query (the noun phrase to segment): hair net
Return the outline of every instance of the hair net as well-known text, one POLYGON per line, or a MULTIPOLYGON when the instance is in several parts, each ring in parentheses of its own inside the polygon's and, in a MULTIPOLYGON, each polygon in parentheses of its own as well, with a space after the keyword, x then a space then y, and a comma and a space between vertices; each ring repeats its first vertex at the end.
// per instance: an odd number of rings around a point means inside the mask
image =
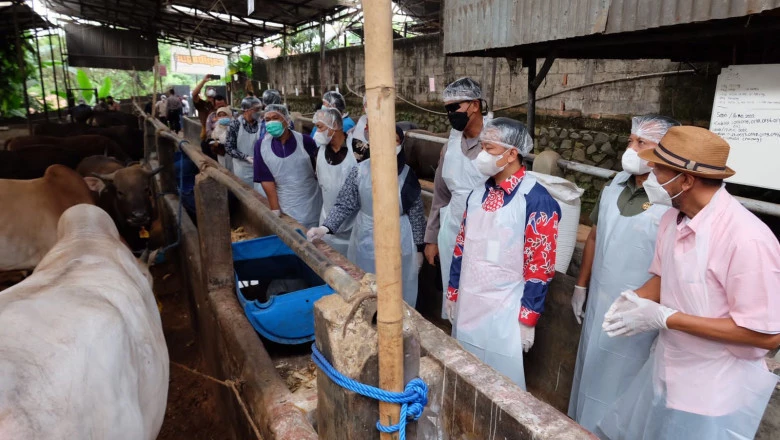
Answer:
POLYGON ((473 100, 478 100, 483 98, 480 84, 471 78, 465 77, 458 79, 448 85, 443 92, 443 100, 445 104, 455 102, 473 100))
POLYGON ((258 98, 254 97, 246 97, 242 99, 241 104, 241 109, 245 111, 256 107, 262 105, 261 101, 258 98))
POLYGON ((268 89, 263 92, 262 97, 262 101, 264 105, 277 104, 282 104, 282 99, 280 94, 278 90, 272 89, 268 89))
POLYGON ((343 113, 346 111, 346 104, 343 96, 339 92, 333 91, 329 91, 324 94, 322 100, 327 103, 329 107, 334 108, 343 113))
POLYGON ((333 130, 343 130, 343 122, 341 114, 338 110, 331 108, 322 108, 316 112, 313 118, 313 123, 316 124, 321 122, 329 128, 333 130))
POLYGON ((232 117, 232 112, 230 108, 231 107, 225 106, 218 109, 217 108, 216 114, 219 115, 219 113, 225 113, 230 117, 232 117))
POLYGON ((524 124, 512 119, 504 117, 499 117, 488 121, 485 125, 480 135, 480 140, 499 144, 507 148, 512 148, 517 149, 522 156, 527 155, 533 148, 533 142, 524 124))
POLYGON ((276 113, 280 115, 284 118, 288 124, 291 120, 289 112, 286 106, 282 104, 269 104, 265 109, 265 115, 272 113, 276 113))
POLYGON ((668 117, 654 114, 650 114, 648 115, 632 117, 632 124, 631 133, 644 139, 646 139, 656 143, 659 143, 661 139, 672 126, 681 126, 680 122, 668 117))

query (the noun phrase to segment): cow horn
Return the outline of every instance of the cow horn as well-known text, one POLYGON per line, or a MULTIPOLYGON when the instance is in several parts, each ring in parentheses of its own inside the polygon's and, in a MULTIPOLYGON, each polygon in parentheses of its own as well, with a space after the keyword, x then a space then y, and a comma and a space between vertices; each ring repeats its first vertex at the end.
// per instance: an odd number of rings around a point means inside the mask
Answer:
POLYGON ((90 173, 94 176, 106 182, 113 182, 113 181, 115 177, 116 171, 115 172, 108 174, 90 173))
POLYGON ((159 167, 154 169, 149 171, 149 170, 144 169, 144 172, 150 177, 155 175, 161 171, 164 167, 162 166, 159 167))

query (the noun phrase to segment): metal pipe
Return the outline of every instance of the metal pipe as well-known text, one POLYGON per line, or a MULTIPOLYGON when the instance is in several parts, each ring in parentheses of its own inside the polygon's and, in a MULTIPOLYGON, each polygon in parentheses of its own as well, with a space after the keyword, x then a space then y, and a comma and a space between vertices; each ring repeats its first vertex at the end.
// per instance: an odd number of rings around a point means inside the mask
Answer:
POLYGON ((52 37, 51 33, 49 33, 48 37, 50 49, 50 55, 52 64, 52 68, 54 79, 54 83, 57 106, 57 110, 58 120, 62 120, 60 101, 59 91, 57 81, 57 76, 56 67, 53 48, 52 37))
MULTIPOLYGON (((19 63, 19 67, 21 71, 24 101, 25 107, 25 116, 27 121, 28 131, 31 136, 33 134, 31 121, 29 113, 29 99, 26 81, 27 78, 26 63, 24 59, 21 37, 21 32, 18 25, 17 8, 13 7, 13 20, 16 39, 17 62, 19 63)), ((18 2, 19 4, 23 4, 22 2, 18 2)))
POLYGON ((527 62, 528 66, 527 91, 528 98, 527 115, 527 130, 532 139, 535 137, 535 123, 536 89, 534 86, 534 81, 536 77, 536 58, 532 58, 527 62))
MULTIPOLYGON (((39 78, 39 82, 41 87, 42 95, 44 117, 47 122, 49 121, 49 117, 46 102, 46 94, 43 75, 42 70, 42 65, 41 61, 39 44, 38 39, 37 30, 33 30, 36 50, 36 56, 38 64, 39 78)), ((33 12, 31 8, 32 13, 34 14, 34 10, 33 12)), ((34 21, 34 15, 33 19, 34 21)))
MULTIPOLYGON (((617 171, 602 168, 563 159, 559 159, 557 162, 560 167, 564 169, 604 179, 610 179, 616 175, 617 171)), ((757 214, 780 217, 780 204, 779 204, 741 197, 736 197, 744 207, 757 214)), ((447 139, 422 133, 414 132, 407 132, 405 136, 409 138, 441 143, 442 145, 446 144, 447 139)), ((535 158, 535 154, 529 154, 523 159, 532 162, 535 158)))

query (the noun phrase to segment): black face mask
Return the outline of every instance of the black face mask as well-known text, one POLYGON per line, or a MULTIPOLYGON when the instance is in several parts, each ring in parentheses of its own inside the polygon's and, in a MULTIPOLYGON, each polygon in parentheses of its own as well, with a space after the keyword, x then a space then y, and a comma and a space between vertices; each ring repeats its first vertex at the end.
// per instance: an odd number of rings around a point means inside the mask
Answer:
POLYGON ((463 131, 468 123, 469 121, 469 117, 466 112, 451 112, 447 114, 450 123, 453 128, 457 131, 463 131))

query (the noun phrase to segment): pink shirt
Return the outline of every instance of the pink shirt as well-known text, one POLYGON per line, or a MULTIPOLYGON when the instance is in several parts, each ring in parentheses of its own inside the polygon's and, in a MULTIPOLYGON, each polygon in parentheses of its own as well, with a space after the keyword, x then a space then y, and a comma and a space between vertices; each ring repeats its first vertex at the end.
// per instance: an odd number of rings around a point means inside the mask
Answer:
MULTIPOLYGON (((703 314, 690 310, 689 301, 675 297, 673 293, 664 291, 662 281, 661 304, 689 314, 714 318, 731 317, 738 326, 765 333, 780 333, 780 246, 776 238, 768 227, 745 208, 725 190, 721 189, 713 200, 692 219, 688 223, 678 209, 671 209, 665 213, 660 222, 654 258, 649 271, 663 279, 665 271, 661 263, 664 259, 662 253, 668 240, 672 238, 668 228, 674 227, 675 254, 696 250, 696 234, 704 229, 705 223, 711 221, 706 261, 707 313, 703 314)), ((767 350, 757 348, 732 346, 728 349, 736 356, 744 358, 755 358, 764 356, 767 350)), ((680 284, 689 280, 675 280, 680 284)), ((697 269, 690 267, 691 273, 697 269)))

